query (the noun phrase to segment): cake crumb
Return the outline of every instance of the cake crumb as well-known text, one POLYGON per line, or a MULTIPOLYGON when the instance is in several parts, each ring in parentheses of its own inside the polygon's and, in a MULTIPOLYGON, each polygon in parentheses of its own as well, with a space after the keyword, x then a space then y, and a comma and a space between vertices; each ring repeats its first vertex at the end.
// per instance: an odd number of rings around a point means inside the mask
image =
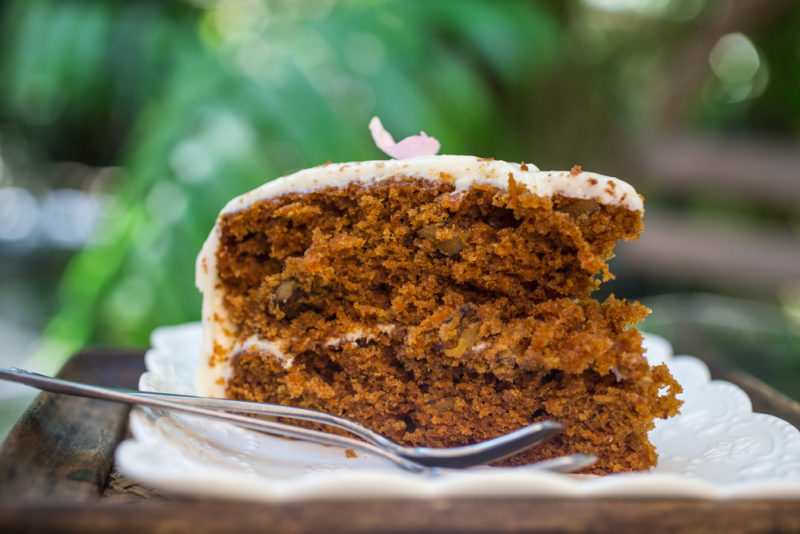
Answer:
POLYGON ((509 206, 512 210, 516 210, 518 205, 518 196, 519 194, 516 180, 515 179, 513 173, 509 172, 508 175, 508 186, 509 206))
POLYGON ((520 169, 523 171, 527 171, 529 170, 527 165, 524 161, 520 163, 520 169))
POLYGON ((571 176, 575 176, 579 175, 582 171, 582 167, 579 165, 575 165, 570 169, 570 174, 571 176))
POLYGON ((465 198, 465 194, 463 192, 459 192, 442 197, 441 202, 444 207, 452 212, 456 212, 465 198))
POLYGON ((348 458, 356 458, 358 457, 356 451, 350 448, 346 448, 344 452, 345 452, 345 456, 348 458))

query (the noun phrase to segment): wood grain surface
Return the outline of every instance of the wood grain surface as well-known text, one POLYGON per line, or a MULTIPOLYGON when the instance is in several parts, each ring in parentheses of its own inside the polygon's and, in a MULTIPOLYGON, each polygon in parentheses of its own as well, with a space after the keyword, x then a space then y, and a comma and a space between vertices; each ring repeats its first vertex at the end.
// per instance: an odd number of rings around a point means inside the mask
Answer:
POLYGON ((603 499, 587 500, 578 499, 436 500, 419 501, 321 502, 273 504, 234 502, 173 500, 135 504, 79 507, 54 503, 42 508, 28 506, 11 511, 0 509, 0 524, 12 531, 83 533, 92 532, 185 533, 200 534, 214 532, 347 533, 359 534, 408 532, 477 533, 561 532, 566 533, 602 532, 647 534, 672 532, 734 534, 800 532, 800 515, 797 502, 753 501, 735 501, 603 499), (24 516, 35 517, 34 521, 25 523, 24 516))
MULTIPOLYGON (((113 452, 126 430, 129 405, 47 393, 40 393, 12 429, 0 448, 0 503, 30 501, 36 503, 54 500, 66 502, 85 502, 96 501, 112 466, 113 452)), ((112 356, 103 352, 89 352, 80 354, 70 360, 58 373, 57 377, 99 385, 135 386, 144 367, 141 351, 129 353, 116 353, 112 356)))
MULTIPOLYGON (((168 498, 128 480, 113 470, 113 449, 126 431, 128 407, 104 402, 42 393, 32 404, 0 448, 0 532, 188 532, 253 531, 294 533, 327 532, 371 533, 376 532, 579 532, 652 533, 669 532, 710 533, 800 532, 800 503, 796 500, 761 500, 643 499, 621 498, 587 499, 556 498, 387 500, 377 501, 319 501, 299 503, 256 503, 206 499, 168 498)), ((60 377, 104 385, 135 387, 143 368, 142 352, 104 351, 78 354, 59 372, 60 377)), ((712 375, 739 384, 750 396, 756 411, 771 413, 800 427, 800 406, 749 375, 712 364, 712 375)))

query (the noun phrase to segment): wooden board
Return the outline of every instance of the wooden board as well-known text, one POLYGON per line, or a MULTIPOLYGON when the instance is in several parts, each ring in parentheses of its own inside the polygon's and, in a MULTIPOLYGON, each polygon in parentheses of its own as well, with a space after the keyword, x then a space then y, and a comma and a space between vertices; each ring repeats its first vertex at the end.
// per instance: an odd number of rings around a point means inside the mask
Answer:
MULTIPOLYGON (((0 447, 0 532, 189 532, 196 533, 255 529, 274 532, 501 532, 728 532, 732 533, 771 532, 800 532, 800 502, 793 500, 734 500, 606 498, 602 499, 536 498, 493 499, 450 499, 284 503, 267 504, 206 499, 168 498, 132 483, 113 471, 113 449, 126 433, 128 407, 111 403, 42 393, 37 397, 0 447)), ((143 366, 142 352, 95 351, 78 354, 59 372, 60 377, 102 385, 135 388, 143 366)), ((713 376, 737 383, 749 394, 757 411, 772 413, 800 428, 800 406, 749 375, 717 366, 712 368, 713 376)))
MULTIPOLYGON (((114 450, 126 431, 129 405, 47 393, 40 393, 10 432, 0 449, 0 502, 37 502, 57 500, 64 502, 85 502, 96 501, 111 468, 114 450)), ((142 354, 138 351, 125 353, 85 352, 71 359, 58 373, 58 377, 92 384, 135 388, 144 367, 142 354)))

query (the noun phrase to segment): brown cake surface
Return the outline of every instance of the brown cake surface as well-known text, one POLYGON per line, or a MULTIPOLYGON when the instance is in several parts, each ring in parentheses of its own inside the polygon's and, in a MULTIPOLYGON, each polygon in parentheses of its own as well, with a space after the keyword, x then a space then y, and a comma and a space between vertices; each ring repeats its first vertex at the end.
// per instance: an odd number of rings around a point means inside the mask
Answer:
MULTIPOLYGON (((611 297, 601 304, 588 296, 609 275, 605 262, 620 239, 635 239, 642 229, 641 211, 605 199, 536 194, 510 172, 503 185, 476 182, 465 188, 455 177, 421 178, 411 173, 397 172, 381 180, 360 179, 304 191, 285 191, 220 215, 213 254, 217 314, 223 312, 227 343, 213 340, 207 366, 226 369, 217 380, 227 397, 312 408, 354 419, 399 443, 438 447, 468 444, 507 433, 537 420, 557 420, 568 425, 561 437, 506 460, 504 464, 519 464, 576 452, 595 454, 600 460, 588 471, 602 473, 650 468, 656 463, 656 453, 646 437, 655 419, 677 414, 680 388, 663 365, 651 367, 643 357, 640 332, 631 327, 648 313, 643 306, 611 297)), ((208 255, 200 267, 208 270, 208 255)))

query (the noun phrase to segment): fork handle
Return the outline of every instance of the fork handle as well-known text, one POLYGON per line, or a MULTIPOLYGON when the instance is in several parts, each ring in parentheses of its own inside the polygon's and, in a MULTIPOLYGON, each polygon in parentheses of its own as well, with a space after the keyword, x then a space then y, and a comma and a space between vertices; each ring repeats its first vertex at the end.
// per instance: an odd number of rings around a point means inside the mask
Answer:
MULTIPOLYGON (((106 388, 106 390, 135 395, 140 398, 149 398, 168 401, 184 405, 216 411, 225 411, 301 420, 337 427, 381 448, 397 452, 397 445, 378 433, 355 421, 323 412, 290 406, 228 399, 222 399, 184 395, 113 388, 106 388)), ((32 382, 36 379, 41 379, 56 387, 56 383, 60 380, 26 370, 11 368, 10 370, 0 369, 0 377, 38 387, 32 382)), ((59 393, 69 392, 52 390, 48 391, 59 393)), ((86 384, 70 383, 74 385, 84 385, 86 384)))
POLYGON ((0 379, 24 384, 47 392, 77 396, 184 412, 196 415, 227 421, 272 435, 293 438, 328 445, 356 449, 383 457, 405 469, 414 472, 427 471, 427 467, 383 449, 373 444, 350 438, 272 421, 268 421, 167 400, 160 398, 161 394, 141 394, 146 393, 91 385, 50 377, 15 368, 0 370, 0 379))

